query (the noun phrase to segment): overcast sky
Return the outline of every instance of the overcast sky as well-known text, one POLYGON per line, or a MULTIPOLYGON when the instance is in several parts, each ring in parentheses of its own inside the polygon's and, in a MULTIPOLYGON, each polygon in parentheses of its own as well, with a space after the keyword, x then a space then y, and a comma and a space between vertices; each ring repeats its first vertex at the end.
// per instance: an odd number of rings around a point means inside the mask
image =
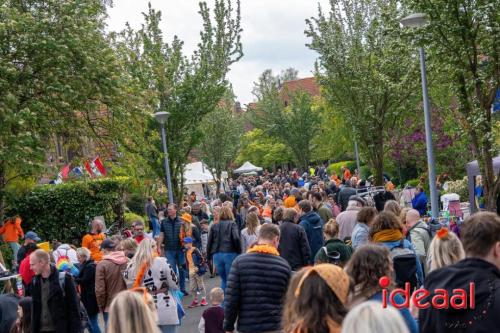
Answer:
MULTIPOLYGON (((255 99, 251 92, 253 83, 264 70, 270 68, 276 73, 288 67, 293 67, 299 71, 299 78, 312 76, 313 65, 317 55, 305 46, 308 41, 304 34, 305 27, 305 19, 317 15, 318 1, 324 9, 328 8, 328 0, 241 0, 242 38, 244 57, 232 66, 228 76, 233 86, 237 99, 243 104, 247 104, 255 99)), ((174 35, 178 35, 185 43, 185 52, 190 54, 195 48, 199 40, 199 32, 201 28, 201 19, 198 13, 198 0, 151 0, 153 8, 161 10, 163 19, 161 27, 166 41, 170 41, 174 35)), ((143 20, 142 12, 147 12, 148 0, 114 0, 114 7, 109 9, 108 30, 119 31, 125 27, 125 23, 129 22, 133 28, 139 28, 143 20)), ((213 0, 207 0, 209 6, 213 4, 213 0)))

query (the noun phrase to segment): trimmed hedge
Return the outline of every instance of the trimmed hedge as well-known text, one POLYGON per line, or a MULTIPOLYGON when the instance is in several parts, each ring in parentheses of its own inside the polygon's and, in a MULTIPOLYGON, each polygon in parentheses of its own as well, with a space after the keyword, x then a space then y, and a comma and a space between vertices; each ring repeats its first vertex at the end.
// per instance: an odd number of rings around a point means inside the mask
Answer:
POLYGON ((346 166, 351 172, 353 174, 355 169, 357 168, 356 163, 355 161, 343 161, 331 164, 327 167, 327 171, 330 176, 334 170, 338 176, 342 178, 342 174, 341 170, 342 166, 346 166))
POLYGON ((136 221, 138 220, 144 223, 145 223, 145 226, 148 226, 146 225, 144 217, 141 216, 132 212, 128 212, 124 214, 124 226, 127 228, 131 228, 132 224, 136 221))
POLYGON ((117 177, 115 178, 105 178, 82 182, 73 182, 56 185, 44 185, 38 186, 32 191, 10 203, 10 214, 19 214, 23 220, 22 227, 25 232, 32 230, 36 231, 42 240, 57 240, 71 243, 80 244, 82 236, 89 231, 89 221, 95 216, 104 216, 108 229, 115 221, 119 226, 123 225, 124 217, 124 197, 129 185, 129 177, 117 177))

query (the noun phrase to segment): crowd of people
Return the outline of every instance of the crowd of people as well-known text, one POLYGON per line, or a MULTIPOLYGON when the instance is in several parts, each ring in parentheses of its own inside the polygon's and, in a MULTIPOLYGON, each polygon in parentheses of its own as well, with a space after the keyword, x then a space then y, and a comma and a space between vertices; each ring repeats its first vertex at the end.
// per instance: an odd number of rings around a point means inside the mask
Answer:
POLYGON ((17 319, 12 318, 11 332, 101 332, 100 316, 107 332, 187 332, 182 325, 183 316, 191 314, 182 305, 182 298, 189 297, 189 308, 207 306, 199 320, 198 331, 202 333, 239 332, 246 333, 427 332, 495 332, 500 325, 500 262, 500 218, 494 213, 480 212, 469 217, 454 232, 444 224, 439 228, 431 228, 424 217, 428 210, 422 206, 423 190, 419 189, 411 207, 402 207, 391 193, 391 184, 386 184, 387 192, 371 201, 357 193, 371 185, 343 167, 341 175, 327 175, 326 169, 321 166, 302 174, 296 171, 241 177, 230 182, 231 191, 209 201, 192 193, 179 206, 173 203, 157 206, 153 198, 148 198, 145 211, 149 221, 149 228, 141 221, 134 222, 131 229, 116 235, 106 235, 104 222, 98 217, 93 220, 90 232, 82 238, 81 248, 68 244, 53 244, 52 252, 36 248, 40 238, 33 230, 23 235, 19 221, 10 222, 9 232, 24 236, 24 245, 11 247, 16 256, 25 291, 24 297, 17 300, 18 310, 17 319), (419 307, 408 300, 411 294, 425 287, 426 294, 419 299, 422 303, 429 302, 444 289, 450 296, 458 289, 469 290, 471 281, 474 285, 474 307, 439 307, 445 300, 427 307, 419 307), (396 293, 391 306, 383 307, 385 292, 408 287, 410 295, 396 293), (205 276, 220 276, 220 286, 206 291, 205 276))

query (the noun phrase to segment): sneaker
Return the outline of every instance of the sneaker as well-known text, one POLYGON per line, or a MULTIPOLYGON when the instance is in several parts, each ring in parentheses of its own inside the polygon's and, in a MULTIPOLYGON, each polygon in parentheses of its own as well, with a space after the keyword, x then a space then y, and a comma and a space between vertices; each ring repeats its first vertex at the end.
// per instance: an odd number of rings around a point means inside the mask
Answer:
POLYGON ((198 302, 195 300, 191 301, 193 302, 187 307, 189 308, 193 308, 199 306, 198 302))
POLYGON ((207 304, 207 302, 205 298, 202 298, 201 302, 200 303, 201 306, 206 306, 207 304))

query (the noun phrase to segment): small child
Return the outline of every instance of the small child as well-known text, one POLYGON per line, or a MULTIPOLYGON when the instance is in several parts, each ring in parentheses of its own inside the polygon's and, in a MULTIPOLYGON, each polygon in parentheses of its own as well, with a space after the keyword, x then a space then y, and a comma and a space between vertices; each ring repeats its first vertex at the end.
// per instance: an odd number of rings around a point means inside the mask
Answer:
POLYGON ((190 237, 185 237, 183 240, 186 251, 186 261, 188 264, 189 274, 189 278, 191 286, 191 291, 194 296, 193 302, 187 307, 192 308, 200 305, 203 306, 207 305, 206 298, 206 292, 204 284, 203 277, 206 271, 206 264, 203 256, 197 248, 193 246, 193 239, 190 237), (198 303, 198 297, 201 293, 202 298, 200 303, 198 303))
POLYGON ((210 300, 212 306, 204 311, 200 320, 199 326, 198 327, 199 333, 224 333, 223 327, 224 315, 224 311, 221 305, 224 300, 224 293, 222 289, 217 287, 210 290, 210 300))

